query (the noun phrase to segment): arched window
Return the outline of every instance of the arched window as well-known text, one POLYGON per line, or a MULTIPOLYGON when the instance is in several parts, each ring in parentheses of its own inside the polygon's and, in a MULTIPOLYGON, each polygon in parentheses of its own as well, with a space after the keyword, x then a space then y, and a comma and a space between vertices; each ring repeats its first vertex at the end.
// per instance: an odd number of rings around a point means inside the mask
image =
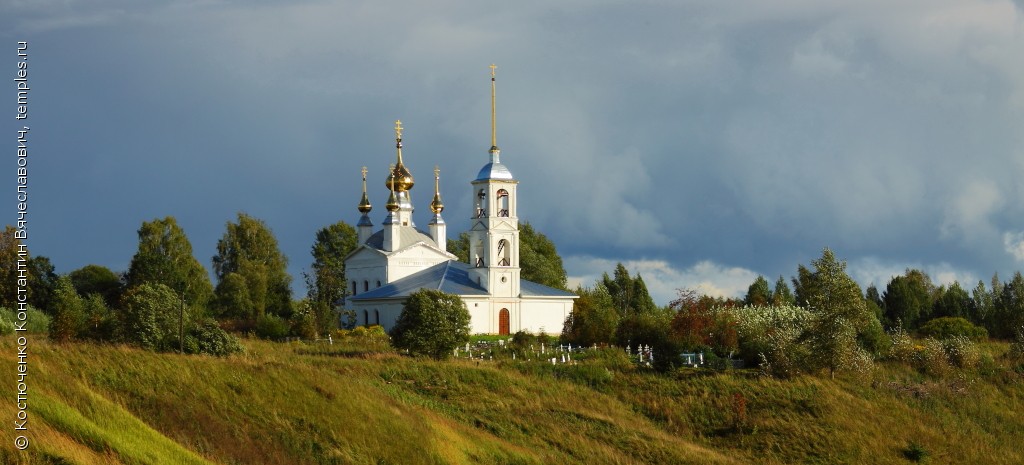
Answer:
POLYGON ((369 289, 369 282, 364 280, 364 292, 367 292, 369 289))
POLYGON ((497 191, 498 212, 497 216, 502 217, 509 217, 509 194, 505 189, 501 189, 497 191))
POLYGON ((379 280, 376 281, 376 286, 377 288, 381 287, 381 281, 379 280))
POLYGON ((486 214, 486 192, 484 189, 480 189, 477 194, 475 205, 475 218, 483 218, 486 214))
POLYGON ((357 285, 356 281, 353 280, 351 283, 352 287, 352 294, 353 296, 357 295, 357 285))
POLYGON ((364 310, 364 326, 369 326, 369 321, 368 310, 364 310))
POLYGON ((374 313, 375 315, 375 323, 376 325, 380 325, 379 311, 375 309, 374 313))
POLYGON ((499 335, 506 335, 510 334, 510 314, 508 309, 504 308, 499 311, 499 335))
POLYGON ((510 266, 511 262, 510 257, 510 248, 509 244, 507 240, 503 239, 499 241, 498 246, 497 253, 499 261, 498 266, 510 266))

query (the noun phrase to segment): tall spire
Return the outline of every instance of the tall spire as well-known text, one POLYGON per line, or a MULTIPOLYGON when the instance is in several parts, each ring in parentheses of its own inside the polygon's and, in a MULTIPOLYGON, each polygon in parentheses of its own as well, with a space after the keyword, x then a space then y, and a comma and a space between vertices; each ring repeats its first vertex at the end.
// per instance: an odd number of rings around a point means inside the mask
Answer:
POLYGON ((435 176, 435 192, 434 197, 430 205, 431 211, 436 215, 440 214, 444 208, 439 191, 439 174, 440 170, 438 166, 435 166, 434 172, 435 176))
POLYGON ((363 166, 361 171, 362 175, 362 198, 358 206, 358 210, 362 213, 366 214, 372 210, 372 206, 368 198, 367 191, 367 183, 366 185, 367 173, 368 171, 366 166, 363 166))
POLYGON ((497 67, 493 62, 490 66, 491 72, 491 105, 492 109, 491 120, 491 124, 492 146, 490 150, 492 152, 499 151, 496 142, 496 89, 495 71, 497 67))

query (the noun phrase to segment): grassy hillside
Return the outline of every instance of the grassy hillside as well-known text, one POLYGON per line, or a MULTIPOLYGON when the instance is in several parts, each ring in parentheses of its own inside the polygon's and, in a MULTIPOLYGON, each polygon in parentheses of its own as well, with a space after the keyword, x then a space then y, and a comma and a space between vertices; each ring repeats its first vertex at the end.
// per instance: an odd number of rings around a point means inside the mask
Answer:
MULTIPOLYGON (((501 463, 515 464, 750 463, 909 463, 905 453, 912 444, 927 452, 935 463, 1024 463, 1020 442, 1024 435, 1024 385, 1020 375, 991 367, 933 378, 901 366, 879 366, 873 379, 803 377, 792 380, 774 380, 743 372, 719 373, 686 369, 668 377, 636 369, 612 353, 570 367, 507 360, 499 362, 432 362, 338 344, 329 348, 245 340, 246 354, 227 358, 157 354, 129 348, 83 344, 53 345, 38 337, 30 343, 30 448, 27 454, 14 450, 12 428, 5 428, 0 454, 3 463, 164 464, 251 464, 338 463, 372 464, 501 463)), ((0 386, 7 393, 0 402, 0 417, 14 420, 14 344, 10 337, 0 340, 0 348, 9 371, 0 386)), ((989 345, 996 356, 1005 346, 989 345)))

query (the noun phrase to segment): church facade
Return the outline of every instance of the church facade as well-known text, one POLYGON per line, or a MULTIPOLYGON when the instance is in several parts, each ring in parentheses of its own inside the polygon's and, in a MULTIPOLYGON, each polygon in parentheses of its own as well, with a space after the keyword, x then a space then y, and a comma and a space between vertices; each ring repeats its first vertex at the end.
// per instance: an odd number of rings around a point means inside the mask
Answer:
POLYGON ((492 67, 492 141, 488 161, 470 183, 473 209, 470 216, 469 241, 469 264, 447 251, 447 225, 442 217, 443 205, 439 191, 439 169, 434 170, 434 196, 428 207, 433 215, 426 231, 417 228, 412 217, 414 209, 409 195, 415 181, 402 159, 401 122, 396 122, 396 163, 390 167, 386 183, 389 193, 382 229, 376 230, 369 216, 372 210, 366 191, 366 168, 363 169, 363 196, 358 208, 362 215, 357 225, 359 246, 345 258, 346 276, 349 286, 345 307, 356 312, 357 325, 379 325, 390 331, 400 315, 405 299, 419 289, 434 289, 459 295, 467 306, 471 317, 471 332, 475 334, 510 334, 519 331, 554 334, 560 333, 564 322, 571 312, 576 295, 522 279, 519 258, 519 232, 517 196, 518 182, 500 159, 500 151, 497 147, 494 108, 494 76, 492 67))

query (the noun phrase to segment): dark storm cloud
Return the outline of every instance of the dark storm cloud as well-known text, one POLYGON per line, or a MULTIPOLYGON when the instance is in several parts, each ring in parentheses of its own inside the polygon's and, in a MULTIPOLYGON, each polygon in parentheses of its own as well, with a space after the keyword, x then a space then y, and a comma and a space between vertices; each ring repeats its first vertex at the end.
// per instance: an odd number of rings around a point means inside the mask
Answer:
POLYGON ((469 181, 484 162, 489 141, 489 63, 498 63, 498 137, 505 162, 521 182, 521 215, 554 239, 574 275, 585 283, 619 259, 651 274, 663 302, 675 287, 692 286, 733 294, 755 273, 788 275, 831 245, 865 285, 911 265, 933 270, 933 274, 964 279, 1017 269, 1024 255, 1021 124, 1024 120, 1024 23, 1019 2, 784 2, 508 3, 497 6, 455 2, 403 6, 375 3, 208 2, 169 4, 42 2, 9 4, 2 23, 7 41, 31 40, 38 157, 34 166, 34 247, 65 271, 93 262, 124 269, 135 248, 134 232, 142 221, 173 214, 184 224, 200 260, 207 264, 225 223, 240 209, 265 220, 276 232, 298 283, 315 230, 340 219, 355 222, 359 166, 370 168, 371 201, 384 203, 383 173, 393 157, 393 120, 405 122, 407 162, 419 181, 413 193, 424 225, 431 168, 440 164, 448 223, 455 232, 468 225, 469 181), (81 248, 64 240, 72 229, 91 247, 81 248))

